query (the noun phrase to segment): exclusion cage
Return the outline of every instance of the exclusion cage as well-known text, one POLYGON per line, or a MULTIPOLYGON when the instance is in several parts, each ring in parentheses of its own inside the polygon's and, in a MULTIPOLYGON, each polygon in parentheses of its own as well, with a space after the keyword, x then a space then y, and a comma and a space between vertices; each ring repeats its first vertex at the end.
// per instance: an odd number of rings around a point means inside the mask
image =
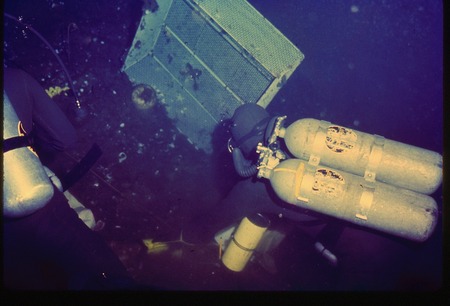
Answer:
POLYGON ((212 134, 218 122, 230 118, 237 107, 245 103, 257 103, 265 108, 292 74, 304 58, 304 54, 254 8, 245 0, 166 0, 158 2, 157 11, 144 10, 139 26, 122 68, 133 84, 147 84, 160 92, 169 117, 174 120, 177 127, 197 149, 212 153, 212 134))

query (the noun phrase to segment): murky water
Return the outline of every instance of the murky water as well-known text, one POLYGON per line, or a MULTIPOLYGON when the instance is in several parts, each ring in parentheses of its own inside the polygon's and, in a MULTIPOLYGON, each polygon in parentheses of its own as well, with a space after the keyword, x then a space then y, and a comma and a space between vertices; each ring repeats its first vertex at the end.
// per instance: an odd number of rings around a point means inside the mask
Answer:
MULTIPOLYGON (((77 128, 80 145, 52 162, 62 175, 97 142, 104 154, 86 176, 71 188, 71 192, 105 224, 98 233, 102 235, 139 283, 149 287, 173 290, 423 290, 440 288, 441 282, 442 260, 442 214, 434 235, 426 242, 419 245, 351 226, 343 231, 337 251, 342 264, 337 268, 330 266, 317 255, 313 247, 314 237, 302 228, 280 226, 279 230, 288 233, 287 238, 270 254, 256 254, 243 272, 235 273, 227 270, 220 261, 220 248, 211 236, 211 243, 197 244, 184 240, 182 234, 194 216, 215 209, 240 180, 234 172, 231 158, 226 148, 227 133, 219 129, 215 139, 216 150, 212 156, 196 149, 169 118, 162 102, 149 109, 137 109, 132 101, 133 85, 121 69, 142 14, 142 1, 17 1, 7 0, 4 10, 15 17, 21 16, 47 39, 64 61, 73 79, 87 117, 78 121, 73 112, 73 98, 62 93, 53 98, 66 112, 77 128), (144 238, 168 244, 162 252, 150 252, 144 243, 144 238), (358 254, 371 254, 372 258, 360 258, 358 254)), ((273 115, 288 115, 288 124, 300 118, 315 118, 442 153, 443 147, 443 81, 442 6, 439 1, 273 1, 251 0, 251 4, 296 45, 305 55, 305 59, 266 109, 273 115)), ((28 71, 46 88, 68 85, 66 77, 54 56, 38 38, 12 21, 5 19, 5 54, 16 65, 28 71)), ((433 196, 442 212, 442 187, 433 196)), ((164 93, 158 92, 158 98, 163 99, 164 93)))

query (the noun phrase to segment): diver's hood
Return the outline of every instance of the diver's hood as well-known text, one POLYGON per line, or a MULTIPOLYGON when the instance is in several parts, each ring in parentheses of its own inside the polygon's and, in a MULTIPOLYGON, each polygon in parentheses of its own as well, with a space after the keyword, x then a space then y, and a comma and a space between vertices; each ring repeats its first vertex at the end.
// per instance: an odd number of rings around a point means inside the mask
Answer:
POLYGON ((231 133, 234 147, 239 147, 247 159, 256 149, 256 147, 259 142, 263 142, 265 130, 270 119, 268 112, 262 107, 256 104, 252 104, 248 103, 240 106, 235 111, 231 121, 230 131, 231 133))

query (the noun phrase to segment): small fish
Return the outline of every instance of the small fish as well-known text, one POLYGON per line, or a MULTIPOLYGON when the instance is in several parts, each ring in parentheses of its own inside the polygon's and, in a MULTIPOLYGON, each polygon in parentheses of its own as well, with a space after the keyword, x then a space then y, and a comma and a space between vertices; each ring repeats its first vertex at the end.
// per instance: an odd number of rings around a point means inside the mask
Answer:
POLYGON ((50 87, 50 88, 45 90, 46 92, 49 96, 51 98, 62 93, 63 92, 70 90, 71 89, 67 86, 66 86, 62 88, 58 86, 54 86, 56 87, 50 87))
POLYGON ((147 248, 147 253, 150 254, 155 254, 163 252, 167 250, 168 250, 169 247, 167 243, 161 242, 153 242, 153 239, 143 239, 143 242, 144 244, 147 248))

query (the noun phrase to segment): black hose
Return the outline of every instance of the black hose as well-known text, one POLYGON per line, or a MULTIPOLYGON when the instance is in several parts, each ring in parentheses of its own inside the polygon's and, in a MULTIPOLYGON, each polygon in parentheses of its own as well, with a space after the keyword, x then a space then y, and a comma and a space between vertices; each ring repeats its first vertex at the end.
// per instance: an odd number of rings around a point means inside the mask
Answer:
POLYGON ((233 161, 235 169, 239 176, 244 177, 250 177, 256 174, 258 170, 257 165, 246 159, 243 155, 242 151, 238 148, 234 148, 233 152, 232 153, 233 161))
MULTIPOLYGON (((78 110, 81 110, 81 107, 80 100, 77 93, 75 89, 71 78, 64 64, 59 56, 54 49, 49 43, 42 35, 29 25, 25 24, 20 20, 11 15, 4 13, 4 17, 5 16, 17 22, 24 27, 32 32, 42 40, 54 55, 57 59, 59 63, 64 71, 68 79, 69 83, 69 85, 75 97, 76 101, 76 106, 78 110)), ((82 114, 82 112, 79 113, 82 114)))

